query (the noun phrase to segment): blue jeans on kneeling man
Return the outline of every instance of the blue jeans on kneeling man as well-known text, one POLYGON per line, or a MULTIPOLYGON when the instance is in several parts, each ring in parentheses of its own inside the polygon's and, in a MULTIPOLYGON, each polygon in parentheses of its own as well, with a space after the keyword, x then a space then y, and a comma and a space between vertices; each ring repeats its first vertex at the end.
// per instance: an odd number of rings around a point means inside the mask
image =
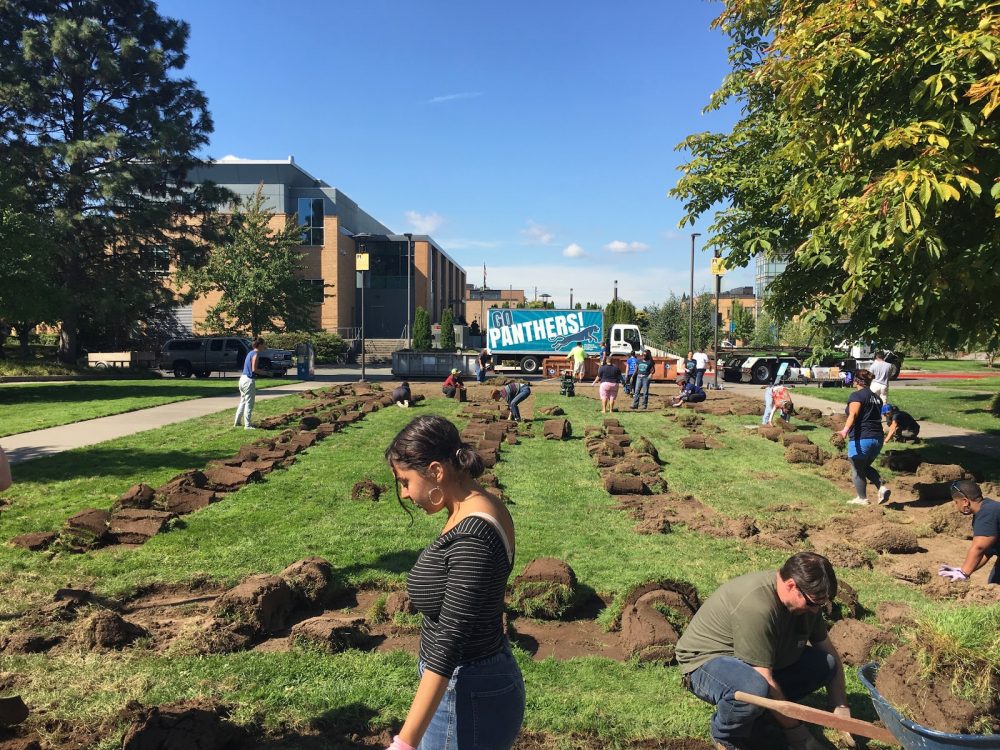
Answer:
MULTIPOLYGON (((733 657, 721 656, 710 660, 690 674, 692 692, 700 699, 716 706, 716 711, 711 720, 711 737, 726 748, 740 747, 750 738, 755 721, 766 709, 734 699, 735 692, 740 691, 763 697, 769 697, 769 685, 762 675, 747 663, 733 657)), ((774 678, 788 700, 796 701, 829 683, 835 673, 836 663, 833 657, 820 649, 808 645, 797 662, 787 667, 773 671, 774 678)))

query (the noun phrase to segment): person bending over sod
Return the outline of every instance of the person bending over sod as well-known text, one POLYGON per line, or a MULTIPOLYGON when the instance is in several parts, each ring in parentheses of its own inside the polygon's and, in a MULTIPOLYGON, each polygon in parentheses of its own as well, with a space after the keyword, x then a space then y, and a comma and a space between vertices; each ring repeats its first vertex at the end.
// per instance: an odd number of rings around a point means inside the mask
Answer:
POLYGON ((531 389, 528 383, 524 382, 512 382, 492 391, 491 396, 494 402, 502 398, 507 402, 510 412, 511 419, 516 422, 522 421, 518 405, 531 395, 531 389))
POLYGON ((414 607, 423 615, 419 649, 419 684, 403 725, 389 750, 457 750, 488 747, 503 750, 512 746, 520 730, 525 707, 524 681, 505 634, 504 595, 513 560, 515 537, 513 522, 503 503, 483 489, 476 480, 485 467, 479 455, 461 439, 456 427, 441 416, 421 416, 414 420, 396 436, 384 454, 396 479, 400 503, 405 498, 429 515, 445 511, 446 519, 441 531, 417 558, 407 578, 407 589, 414 607))
MULTIPOLYGON (((821 610, 838 592, 834 568, 824 556, 804 551, 790 557, 780 569, 747 574, 723 584, 700 608, 675 646, 685 686, 699 698, 717 707, 709 729, 717 750, 738 750, 745 748, 764 709, 735 699, 735 691, 781 700, 798 700, 826 685, 828 702, 838 716, 849 717, 842 661, 828 636, 821 610)), ((823 747, 800 722, 778 714, 772 714, 784 733, 789 750, 819 750, 823 747)))
POLYGON ((699 403, 705 401, 708 395, 705 392, 697 383, 689 381, 686 378, 682 377, 676 380, 679 390, 678 394, 671 403, 671 407, 678 407, 685 403, 699 403))
POLYGON ((966 580, 977 570, 985 565, 990 558, 998 558, 988 579, 989 584, 1000 584, 1000 523, 1000 503, 992 499, 983 497, 981 489, 974 481, 969 480, 953 481, 950 486, 951 496, 961 514, 972 517, 972 542, 964 562, 959 568, 943 564, 939 570, 939 575, 954 580, 966 580))

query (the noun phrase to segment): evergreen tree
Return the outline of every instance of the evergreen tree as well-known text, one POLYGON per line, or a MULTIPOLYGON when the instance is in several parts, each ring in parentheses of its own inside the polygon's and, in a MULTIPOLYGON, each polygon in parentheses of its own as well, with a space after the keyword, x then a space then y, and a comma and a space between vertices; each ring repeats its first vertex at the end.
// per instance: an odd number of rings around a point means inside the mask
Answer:
POLYGON ((433 343, 430 320, 427 311, 421 307, 417 307, 414 312, 413 325, 413 340, 412 345, 414 351, 431 351, 433 347, 433 343))
POLYGON ((266 330, 310 330, 316 327, 313 318, 318 300, 310 283, 302 278, 302 230, 294 216, 287 218, 283 229, 271 229, 274 214, 264 208, 263 184, 245 206, 234 202, 225 241, 212 250, 205 266, 181 274, 181 279, 190 283, 192 292, 202 294, 214 291, 221 292, 221 299, 209 309, 204 326, 207 331, 245 331, 256 337, 266 330))
POLYGON ((442 314, 441 322, 440 349, 446 352, 454 352, 457 348, 457 346, 454 329, 454 317, 452 309, 448 308, 442 314))
POLYGON ((747 341, 752 337, 754 329, 754 320, 753 315, 750 309, 746 308, 738 301, 734 301, 732 305, 730 314, 733 325, 733 338, 736 340, 747 341))
POLYGON ((205 98, 191 80, 179 74, 186 61, 187 24, 160 16, 153 0, 109 2, 102 0, 4 0, 0 5, 0 146, 8 163, 27 176, 26 189, 35 213, 51 221, 61 326, 60 355, 67 363, 76 360, 82 332, 93 338, 103 331, 125 336, 137 321, 148 320, 177 301, 150 262, 162 249, 176 266, 194 261, 199 235, 212 230, 204 210, 216 206, 220 191, 209 186, 195 187, 186 182, 187 171, 201 163, 195 154, 207 144, 212 125, 205 98))

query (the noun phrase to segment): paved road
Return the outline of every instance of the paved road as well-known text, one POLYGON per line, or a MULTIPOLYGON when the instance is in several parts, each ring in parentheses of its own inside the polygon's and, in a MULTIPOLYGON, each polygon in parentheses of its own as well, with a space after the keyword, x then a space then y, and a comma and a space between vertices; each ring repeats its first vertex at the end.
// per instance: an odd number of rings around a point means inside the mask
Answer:
MULTIPOLYGON (((17 463, 54 454, 226 410, 235 410, 239 397, 235 378, 232 394, 187 400, 150 408, 9 436, 2 439, 2 445, 11 463, 17 463)), ((318 368, 315 380, 298 382, 259 390, 256 397, 259 402, 337 382, 356 382, 360 377, 360 367, 318 368)), ((366 380, 384 380, 392 377, 388 367, 367 367, 366 380)))
MULTIPOLYGON (((947 445, 996 458, 1000 457, 1000 438, 990 435, 959 427, 921 420, 920 424, 921 428, 920 436, 926 443, 947 445)), ((796 405, 819 409, 825 414, 842 414, 845 405, 808 395, 800 389, 792 388, 792 397, 796 405)), ((724 388, 755 398, 763 399, 761 386, 756 385, 727 383, 724 388)))

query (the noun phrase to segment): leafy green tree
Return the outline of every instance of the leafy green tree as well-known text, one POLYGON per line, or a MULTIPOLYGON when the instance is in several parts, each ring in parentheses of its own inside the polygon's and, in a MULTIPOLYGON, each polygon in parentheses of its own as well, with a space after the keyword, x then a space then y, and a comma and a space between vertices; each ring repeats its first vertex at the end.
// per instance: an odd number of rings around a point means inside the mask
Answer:
POLYGON ((412 345, 414 351, 431 351, 433 347, 433 343, 430 320, 427 311, 421 307, 417 307, 414 312, 413 325, 413 336, 412 345))
MULTIPOLYGON (((717 320, 714 295, 705 293, 696 296, 694 310, 694 344, 697 349, 704 350, 713 346, 718 328, 716 324, 717 320)), ((720 341, 723 336, 719 335, 720 341)))
POLYGON ((767 347, 778 346, 780 342, 780 330, 774 319, 769 313, 762 311, 758 315, 750 342, 750 345, 754 347, 767 347))
POLYGON ((606 339, 613 325, 618 324, 637 324, 637 312, 634 304, 626 300, 619 298, 608 303, 604 309, 604 335, 606 339))
POLYGON ((441 325, 440 344, 441 351, 453 352, 457 349, 457 345, 454 330, 454 317, 452 309, 448 308, 443 311, 440 324, 441 325))
POLYGON ((938 340, 953 348, 974 338, 986 345, 1000 336, 1000 275, 996 271, 1000 209, 1000 126, 993 112, 1000 104, 1000 11, 996 3, 979 0, 870 0, 854 3, 813 0, 728 0, 715 25, 729 36, 732 71, 710 102, 710 110, 729 105, 742 114, 730 132, 693 134, 683 144, 692 156, 672 194, 685 202, 684 225, 715 209, 708 245, 725 251, 729 267, 746 266, 757 253, 789 256, 789 266, 770 288, 767 308, 782 322, 804 311, 803 321, 819 327, 825 338, 875 338, 884 342, 910 336, 938 340))
POLYGON ((149 248, 164 249, 176 266, 195 261, 200 238, 213 227, 205 211, 217 204, 220 192, 211 186, 191 186, 186 179, 189 169, 201 163, 195 154, 207 144, 212 125, 204 95, 180 72, 186 61, 187 24, 160 16, 153 0, 130 0, 124 3, 99 0, 4 0, 0 5, 0 145, 6 160, 28 178, 25 187, 36 214, 50 220, 55 254, 52 265, 59 282, 60 355, 67 363, 76 360, 81 333, 93 336, 102 331, 134 329, 136 322, 151 319, 177 302, 174 294, 150 265, 149 248))
POLYGON ((244 206, 237 200, 232 205, 229 225, 224 242, 212 249, 205 265, 180 274, 181 280, 189 283, 193 294, 221 292, 221 299, 209 309, 203 327, 209 331, 245 331, 256 337, 266 330, 306 330, 312 328, 317 301, 314 287, 301 277, 303 253, 301 246, 302 231, 295 216, 286 217, 284 226, 278 229, 272 227, 275 215, 266 209, 262 184, 244 206))
POLYGON ((745 341, 749 341, 753 335, 755 323, 752 311, 748 308, 746 308, 738 301, 734 301, 731 308, 731 320, 733 324, 733 336, 736 340, 745 341))
POLYGON ((664 348, 671 351, 676 351, 682 346, 686 349, 686 334, 687 328, 686 305, 675 294, 671 293, 670 297, 661 304, 648 306, 644 308, 648 325, 642 329, 644 337, 648 338, 655 346, 664 348))

